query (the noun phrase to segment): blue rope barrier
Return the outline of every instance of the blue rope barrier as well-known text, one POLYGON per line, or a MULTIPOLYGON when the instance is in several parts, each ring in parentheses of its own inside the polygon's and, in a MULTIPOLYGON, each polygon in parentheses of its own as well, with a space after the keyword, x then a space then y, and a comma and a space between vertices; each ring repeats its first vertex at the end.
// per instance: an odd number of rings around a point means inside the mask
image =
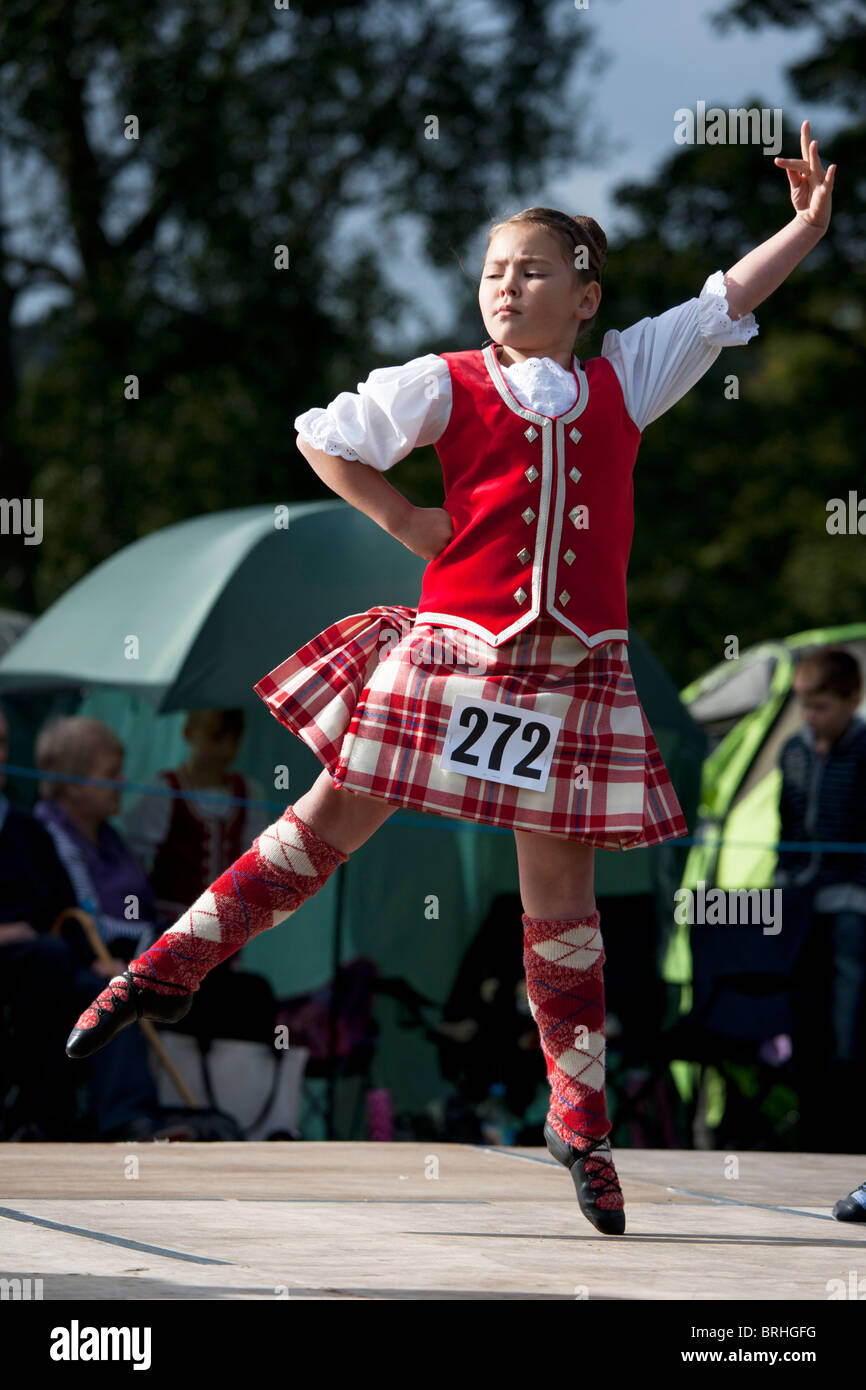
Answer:
MULTIPOLYGON (((141 791, 147 794, 181 798, 189 794, 182 790, 151 784, 142 784, 111 779, 100 779, 70 774, 60 774, 0 763, 0 771, 22 776, 48 781, 117 788, 123 791, 141 791)), ((194 790, 195 798, 219 804, 250 805, 264 808, 285 807, 286 803, 259 799, 234 797, 227 793, 213 793, 194 790)))
MULTIPOLYGON (((49 773, 20 766, 0 763, 0 771, 26 777, 78 784, 117 788, 127 792, 141 791, 145 794, 181 798, 191 793, 172 788, 110 779, 97 779, 78 775, 49 773)), ((774 848, 779 850, 844 853, 858 854, 866 851, 866 844, 859 842, 849 842, 730 840, 726 838, 722 847, 774 848)), ((213 793, 193 790, 195 798, 221 805, 228 804, 280 810, 284 810, 288 802, 234 797, 227 793, 213 793)), ((431 813, 433 822, 441 819, 447 823, 440 828, 453 829, 455 822, 471 830, 501 834, 511 834, 509 827, 487 826, 480 822, 463 821, 455 817, 437 817, 431 813)), ((397 823, 431 826, 431 816, 403 812, 390 818, 397 823)), ((704 835, 676 837, 670 844, 707 846, 715 843, 704 835)))
MULTIPOLYGON (((162 796, 179 799, 191 794, 182 790, 151 784, 142 784, 111 779, 99 779, 70 774, 56 774, 15 765, 0 763, 0 771, 30 778, 115 788, 128 792, 140 791, 147 795, 162 796)), ((430 827, 453 831, 456 826, 469 831, 502 835, 511 833, 509 828, 459 820, 455 818, 429 816, 403 811, 390 817, 388 823, 430 827)), ((235 797, 227 793, 213 793, 193 790, 195 798, 221 805, 227 804, 253 807, 284 812, 288 803, 286 799, 280 801, 235 797)))

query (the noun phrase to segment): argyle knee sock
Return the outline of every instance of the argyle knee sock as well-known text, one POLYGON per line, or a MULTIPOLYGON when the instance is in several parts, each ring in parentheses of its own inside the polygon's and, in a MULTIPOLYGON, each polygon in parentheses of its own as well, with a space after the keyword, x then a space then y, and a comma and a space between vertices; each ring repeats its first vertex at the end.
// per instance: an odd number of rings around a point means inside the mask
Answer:
POLYGON ((128 964, 135 982, 157 993, 177 995, 196 991, 204 975, 263 931, 278 925, 321 889, 335 868, 350 857, 322 839, 288 807, 280 819, 265 829, 246 852, 228 868, 152 946, 128 964))
POLYGON ((524 959, 529 1005, 540 1034, 551 1092, 550 1126, 571 1148, 585 1150, 612 1130, 605 1104, 605 1030, 603 964, 605 958, 599 923, 600 915, 597 908, 590 917, 579 919, 533 919, 524 913, 524 959))

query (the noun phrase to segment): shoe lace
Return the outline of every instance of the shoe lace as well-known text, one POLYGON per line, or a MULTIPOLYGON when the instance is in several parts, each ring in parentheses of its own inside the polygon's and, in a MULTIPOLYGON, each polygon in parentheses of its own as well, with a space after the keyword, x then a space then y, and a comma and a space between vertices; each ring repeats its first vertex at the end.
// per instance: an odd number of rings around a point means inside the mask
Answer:
POLYGON ((190 991, 187 987, 172 981, 164 980, 157 976, 135 971, 129 971, 134 987, 139 990, 145 989, 153 983, 169 986, 175 992, 177 997, 189 996, 190 991), (139 985, 139 981, 144 982, 139 985))
POLYGON ((119 981, 127 991, 125 995, 120 993, 116 994, 112 987, 116 981, 111 981, 94 1002, 98 1018, 112 1014, 118 999, 125 1003, 128 996, 128 982, 125 976, 120 976, 119 981))
MULTIPOLYGON (((603 1155, 595 1153, 595 1145, 582 1160, 583 1169, 592 1190, 600 1195, 611 1193, 622 1194, 617 1174, 609 1150, 603 1155)), ((605 1144, 603 1139, 599 1144, 605 1144)))

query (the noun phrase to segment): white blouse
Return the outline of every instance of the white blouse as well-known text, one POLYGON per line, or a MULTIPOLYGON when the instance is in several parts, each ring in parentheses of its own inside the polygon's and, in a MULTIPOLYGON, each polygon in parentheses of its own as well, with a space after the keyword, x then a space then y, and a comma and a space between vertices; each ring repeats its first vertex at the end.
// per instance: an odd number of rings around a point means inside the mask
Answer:
MULTIPOLYGON (((326 408, 313 407, 294 419, 295 430, 315 448, 386 471, 417 447, 437 442, 447 427, 452 405, 450 371, 441 356, 430 353, 398 365, 374 369, 355 393, 341 392, 326 408)), ((707 278, 699 295, 655 317, 646 317, 624 331, 609 330, 604 337, 600 354, 609 360, 622 387, 626 409, 640 431, 676 403, 710 367, 723 346, 743 345, 760 331, 752 313, 730 320, 723 271, 717 270, 707 278)), ((544 415, 564 414, 576 400, 578 386, 572 373, 550 358, 532 357, 501 369, 522 405, 544 415)))

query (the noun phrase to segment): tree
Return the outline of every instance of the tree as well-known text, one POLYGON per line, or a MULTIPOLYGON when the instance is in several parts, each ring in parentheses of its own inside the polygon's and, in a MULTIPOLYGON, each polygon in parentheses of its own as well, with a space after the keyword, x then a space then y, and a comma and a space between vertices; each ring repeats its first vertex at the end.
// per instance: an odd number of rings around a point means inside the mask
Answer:
MULTIPOLYGON (((396 0, 263 7, 246 0, 161 0, 131 9, 102 0, 6 0, 0 19, 0 138, 10 171, 0 206, 0 292, 6 333, 0 363, 0 438, 20 494, 44 497, 44 546, 15 548, 2 597, 15 606, 48 603, 100 559, 158 526, 210 508, 321 495, 321 484, 295 449, 292 422, 298 411, 327 400, 377 365, 378 333, 397 322, 409 296, 388 282, 385 264, 397 217, 416 216, 432 264, 454 270, 456 319, 468 314, 469 294, 455 262, 482 220, 529 187, 535 197, 547 167, 581 156, 564 91, 589 47, 582 17, 543 0, 501 0, 497 5, 407 7, 396 0), (48 283, 59 297, 34 333, 11 335, 10 318, 19 295, 48 283), (366 244, 346 229, 346 213, 373 212, 373 234, 366 244)), ((406 475, 423 494, 431 473, 415 460, 406 475)))
MULTIPOLYGON (((816 130, 824 164, 839 164, 830 231, 790 277, 755 312, 760 332, 746 347, 724 349, 706 376, 675 407, 648 428, 635 469, 636 526, 630 571, 630 618, 681 685, 722 659, 726 635, 737 635, 741 646, 815 625, 860 620, 863 608, 863 536, 827 534, 829 499, 846 496, 862 481, 863 372, 866 361, 865 169, 863 148, 864 26, 845 3, 747 3, 725 12, 739 22, 819 23, 822 30, 817 55, 789 70, 790 81, 804 101, 839 100, 853 117, 834 132, 816 130)), ((617 190, 617 203, 633 215, 637 229, 612 250, 596 336, 696 296, 710 271, 726 268, 782 226, 792 215, 787 178, 756 145, 680 147, 644 184, 628 183, 617 190)), ((758 93, 735 101, 708 93, 706 105, 774 106, 758 93)), ((799 120, 785 121, 782 153, 799 150, 799 120)))

